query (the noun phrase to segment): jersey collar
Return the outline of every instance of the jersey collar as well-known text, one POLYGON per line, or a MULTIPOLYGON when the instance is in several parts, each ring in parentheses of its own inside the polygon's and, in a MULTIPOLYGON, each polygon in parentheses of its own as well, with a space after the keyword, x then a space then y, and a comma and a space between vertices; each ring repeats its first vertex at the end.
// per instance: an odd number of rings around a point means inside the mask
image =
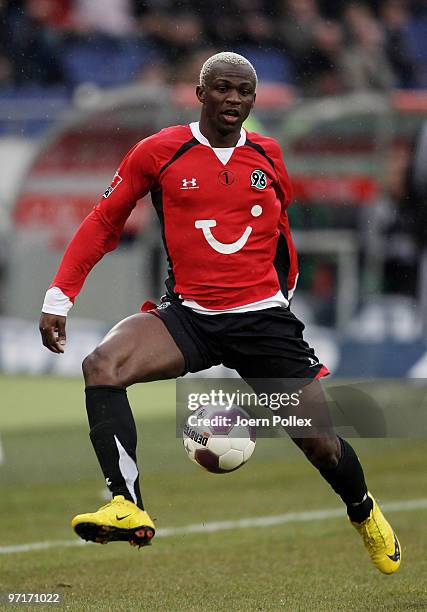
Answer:
MULTIPOLYGON (((209 147, 214 148, 210 144, 208 140, 201 132, 199 126, 199 122, 191 122, 189 126, 193 135, 200 143, 209 147)), ((246 141, 246 130, 242 127, 240 132, 240 136, 238 141, 235 147, 239 147, 244 145, 246 141)), ((234 147, 230 147, 230 149, 234 149, 234 147)))

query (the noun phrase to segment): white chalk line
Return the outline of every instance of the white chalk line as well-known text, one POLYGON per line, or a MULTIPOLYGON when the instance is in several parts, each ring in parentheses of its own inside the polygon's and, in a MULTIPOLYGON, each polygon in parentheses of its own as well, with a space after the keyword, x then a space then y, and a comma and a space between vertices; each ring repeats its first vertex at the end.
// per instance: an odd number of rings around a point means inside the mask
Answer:
MULTIPOLYGON (((271 526, 297 522, 308 522, 325 520, 345 516, 344 508, 334 508, 313 511, 293 512, 283 514, 223 521, 191 524, 179 527, 161 528, 156 531, 156 538, 177 536, 200 533, 204 534, 228 530, 271 526)), ((0 554, 8 554, 29 552, 54 548, 81 546, 92 544, 78 539, 72 540, 60 540, 37 542, 5 546, 0 546, 0 554)), ((421 509, 427 509, 427 499, 414 499, 381 503, 381 508, 387 512, 403 512, 421 509)))

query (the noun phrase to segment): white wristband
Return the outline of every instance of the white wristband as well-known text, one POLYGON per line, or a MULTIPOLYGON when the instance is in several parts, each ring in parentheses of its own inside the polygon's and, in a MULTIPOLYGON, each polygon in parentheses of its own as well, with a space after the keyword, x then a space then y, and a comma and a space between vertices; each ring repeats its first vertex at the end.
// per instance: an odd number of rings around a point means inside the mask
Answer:
POLYGON ((53 314, 63 316, 67 316, 68 312, 71 308, 73 304, 69 298, 57 287, 51 287, 46 293, 42 309, 42 313, 53 314))

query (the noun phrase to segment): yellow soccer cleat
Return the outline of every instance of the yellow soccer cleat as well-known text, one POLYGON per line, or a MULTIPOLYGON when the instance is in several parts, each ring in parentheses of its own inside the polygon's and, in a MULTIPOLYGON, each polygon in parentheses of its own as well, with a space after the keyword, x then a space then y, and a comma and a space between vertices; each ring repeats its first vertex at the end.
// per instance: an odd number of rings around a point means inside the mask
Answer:
POLYGON ((391 574, 397 571, 401 563, 402 553, 400 544, 397 537, 392 528, 384 516, 380 508, 371 494, 369 494, 373 502, 373 508, 368 518, 361 523, 352 522, 352 524, 362 537, 366 548, 374 565, 385 574, 391 574))
POLYGON ((127 541, 132 545, 144 546, 149 544, 155 533, 154 524, 147 512, 142 510, 132 502, 125 499, 122 494, 114 497, 112 501, 101 507, 97 512, 77 515, 72 520, 71 524, 76 533, 84 540, 105 544, 111 541, 127 541))

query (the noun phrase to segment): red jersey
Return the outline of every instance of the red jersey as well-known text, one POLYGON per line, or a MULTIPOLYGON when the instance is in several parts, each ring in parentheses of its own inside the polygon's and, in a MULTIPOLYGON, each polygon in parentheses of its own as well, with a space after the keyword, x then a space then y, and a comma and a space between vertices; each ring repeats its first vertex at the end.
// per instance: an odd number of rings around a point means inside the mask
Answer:
POLYGON ((286 209, 291 200, 291 187, 278 144, 274 139, 242 130, 237 147, 226 149, 213 149, 199 131, 198 123, 166 128, 136 144, 124 158, 110 186, 94 209, 83 222, 70 243, 51 286, 57 287, 73 302, 90 270, 103 255, 117 246, 122 229, 136 202, 149 192, 161 224, 163 240, 169 263, 169 276, 166 282, 168 293, 190 304, 195 303, 203 309, 225 310, 257 303, 282 293, 286 299, 293 290, 297 277, 297 259, 290 233, 286 209))

